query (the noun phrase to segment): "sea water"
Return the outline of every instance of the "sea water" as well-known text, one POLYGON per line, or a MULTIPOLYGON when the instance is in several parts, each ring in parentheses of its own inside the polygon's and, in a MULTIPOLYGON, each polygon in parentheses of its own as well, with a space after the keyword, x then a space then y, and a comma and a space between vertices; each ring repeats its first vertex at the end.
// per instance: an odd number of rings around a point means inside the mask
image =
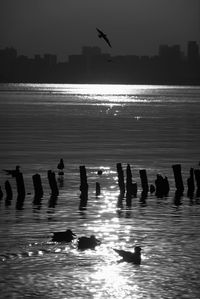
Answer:
POLYGON ((200 87, 183 86, 111 85, 15 84, 0 84, 0 185, 4 194, 0 202, 0 298, 164 298, 199 298, 200 260, 200 220, 199 198, 194 195, 193 199, 187 197, 187 180, 190 168, 198 168, 200 143, 200 87), (122 163, 125 175, 126 165, 130 164, 134 181, 138 184, 138 196, 132 199, 132 206, 127 208, 125 199, 121 208, 117 207, 119 191, 117 178, 116 163, 122 163), (79 236, 94 234, 102 242, 95 250, 77 251, 76 242, 70 244, 51 243, 52 231, 62 231, 71 228, 79 236), (145 203, 141 201, 141 187, 139 169, 146 169, 149 183, 154 185, 157 173, 167 176, 170 184, 169 196, 163 199, 149 194, 145 203), (15 179, 6 175, 2 169, 13 169, 19 164, 25 180, 26 198, 19 210, 16 205, 17 192, 15 179), (123 249, 133 251, 135 245, 142 246, 142 264, 138 266, 119 262, 119 258, 112 248, 123 249), (89 190, 87 210, 79 210, 80 183, 79 166, 84 164, 87 171, 89 190), (172 164, 181 164, 185 189, 179 205, 174 201, 175 187, 172 164), (32 177, 36 173, 40 174, 44 191, 44 195, 40 204, 34 204, 34 193, 32 177), (47 175, 48 170, 55 171, 58 182, 59 195, 53 206, 47 175), (7 202, 4 185, 8 179, 13 189, 13 199, 7 202), (64 179, 59 180, 57 165, 61 157, 65 160, 64 179), (101 184, 101 195, 96 198, 95 191, 96 181, 101 184), (96 173, 100 168, 104 173, 100 176, 96 173))

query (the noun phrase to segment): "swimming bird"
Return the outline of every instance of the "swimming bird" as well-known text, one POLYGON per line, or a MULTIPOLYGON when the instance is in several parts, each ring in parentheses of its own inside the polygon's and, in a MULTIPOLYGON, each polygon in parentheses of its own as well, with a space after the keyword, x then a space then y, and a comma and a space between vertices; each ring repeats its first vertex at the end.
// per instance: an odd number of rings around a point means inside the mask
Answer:
POLYGON ((65 230, 67 231, 61 232, 54 232, 53 234, 52 241, 59 242, 71 242, 74 238, 75 236, 76 238, 76 234, 75 234, 69 229, 65 230))
POLYGON ((142 264, 141 263, 141 248, 140 246, 136 246, 134 249, 134 253, 129 251, 122 250, 116 249, 113 248, 113 250, 119 254, 122 258, 122 262, 123 261, 131 263, 138 265, 142 264))
POLYGON ((91 249, 95 249, 96 246, 101 244, 100 240, 96 239, 97 238, 93 235, 89 236, 91 237, 83 237, 85 236, 78 238, 78 249, 82 250, 91 249))
POLYGON ((112 47, 108 38, 107 39, 107 35, 99 29, 97 27, 96 29, 98 32, 98 36, 99 38, 103 38, 110 47, 112 47))
POLYGON ((18 165, 17 164, 16 169, 12 170, 3 169, 3 171, 5 171, 7 175, 11 175, 12 177, 16 177, 18 173, 19 175, 20 171, 20 166, 18 165))

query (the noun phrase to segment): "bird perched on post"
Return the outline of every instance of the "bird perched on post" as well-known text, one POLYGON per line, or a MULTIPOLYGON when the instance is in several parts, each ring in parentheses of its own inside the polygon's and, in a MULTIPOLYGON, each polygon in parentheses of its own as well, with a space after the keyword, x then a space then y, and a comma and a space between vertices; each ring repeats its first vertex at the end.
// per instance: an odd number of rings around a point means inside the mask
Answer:
POLYGON ((70 229, 65 230, 67 231, 61 232, 54 232, 53 234, 52 241, 57 242, 70 242, 76 237, 76 233, 75 235, 70 229))
POLYGON ((123 257, 122 258, 122 262, 123 261, 131 263, 138 265, 142 264, 141 263, 141 248, 140 246, 136 246, 134 249, 134 253, 129 251, 122 250, 116 249, 113 248, 113 250, 119 254, 119 256, 123 257))
POLYGON ((11 175, 12 177, 16 177, 18 173, 19 175, 20 171, 20 165, 19 167, 17 164, 16 169, 12 170, 3 169, 3 171, 5 171, 7 175, 11 175))
POLYGON ((99 38, 103 38, 109 46, 109 47, 113 48, 112 47, 108 38, 106 34, 99 29, 97 27, 96 29, 98 32, 98 36, 99 38))
POLYGON ((59 171, 59 175, 63 175, 65 173, 63 172, 64 166, 64 162, 62 158, 61 158, 57 166, 57 168, 59 171))

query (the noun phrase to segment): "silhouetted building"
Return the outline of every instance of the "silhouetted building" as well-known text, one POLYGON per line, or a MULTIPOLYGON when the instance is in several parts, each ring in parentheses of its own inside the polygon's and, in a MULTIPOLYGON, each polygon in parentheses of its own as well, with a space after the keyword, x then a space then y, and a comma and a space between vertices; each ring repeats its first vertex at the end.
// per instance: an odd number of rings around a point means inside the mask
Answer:
POLYGON ((55 66, 57 63, 57 56, 55 55, 49 54, 45 54, 44 57, 44 61, 46 65, 51 66, 55 66))
POLYGON ((187 60, 181 51, 180 45, 160 45, 158 56, 149 57, 149 56, 124 55, 112 56, 107 53, 102 53, 100 48, 95 46, 84 46, 80 55, 69 55, 68 62, 58 63, 56 55, 50 54, 44 54, 44 56, 37 54, 32 58, 22 55, 17 56, 17 52, 13 47, 0 49, 0 82, 14 82, 53 83, 104 83, 139 84, 200 84, 200 68, 199 45, 194 41, 189 41, 187 47, 187 60))
POLYGON ((189 62, 198 62, 199 60, 199 47, 196 41, 189 41, 187 47, 187 57, 189 62))
POLYGON ((82 47, 82 55, 85 56, 89 56, 89 57, 101 55, 101 49, 98 47, 93 47, 86 46, 82 47))
POLYGON ((180 61, 181 59, 182 54, 180 49, 180 45, 175 45, 171 46, 165 45, 160 45, 159 48, 159 58, 163 61, 168 63, 169 62, 180 61))

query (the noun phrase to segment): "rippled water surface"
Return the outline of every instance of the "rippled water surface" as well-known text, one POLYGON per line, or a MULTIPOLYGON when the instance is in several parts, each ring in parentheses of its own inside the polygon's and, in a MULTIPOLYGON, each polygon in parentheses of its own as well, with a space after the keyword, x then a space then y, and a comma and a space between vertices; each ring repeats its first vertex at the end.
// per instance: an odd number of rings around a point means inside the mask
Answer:
POLYGON ((15 179, 9 177, 1 170, 0 175, 0 183, 4 195, 0 202, 0 298, 174 298, 199 298, 200 260, 200 206, 198 197, 187 198, 187 183, 190 167, 198 168, 200 141, 200 87, 111 85, 48 85, 26 84, 0 84, 0 169, 12 169, 19 164, 24 176, 27 197, 20 209, 15 207, 17 195, 15 179), (132 199, 132 207, 126 207, 126 200, 123 200, 123 206, 117 207, 119 192, 117 181, 116 163, 122 162, 125 174, 127 162, 131 165, 133 179, 138 185, 138 196, 132 199), (69 227, 79 236, 95 234, 102 242, 95 250, 77 251, 76 241, 71 244, 51 243, 52 232, 64 230, 69 227), (161 199, 149 194, 145 202, 141 200, 141 187, 139 169, 147 169, 149 184, 154 183, 157 172, 167 176, 170 184, 169 196, 161 199), (132 250, 136 244, 142 246, 142 264, 138 266, 126 263, 119 263, 119 258, 112 248, 132 250), (89 198, 86 210, 79 211, 80 180, 79 165, 86 165, 89 188, 89 198), (175 184, 171 165, 181 163, 185 190, 179 206, 175 200, 175 184), (41 175, 44 192, 41 204, 33 204, 34 194, 32 176, 35 172, 41 175), (56 172, 60 194, 55 201, 51 196, 46 173, 50 169, 56 172), (13 201, 6 201, 4 183, 8 179, 13 189, 13 201), (61 156, 65 163, 65 172, 63 180, 59 180, 57 173, 57 165, 61 156), (96 198, 95 191, 96 181, 101 184, 101 195, 96 198), (98 169, 104 170, 100 177, 97 173, 98 169))

